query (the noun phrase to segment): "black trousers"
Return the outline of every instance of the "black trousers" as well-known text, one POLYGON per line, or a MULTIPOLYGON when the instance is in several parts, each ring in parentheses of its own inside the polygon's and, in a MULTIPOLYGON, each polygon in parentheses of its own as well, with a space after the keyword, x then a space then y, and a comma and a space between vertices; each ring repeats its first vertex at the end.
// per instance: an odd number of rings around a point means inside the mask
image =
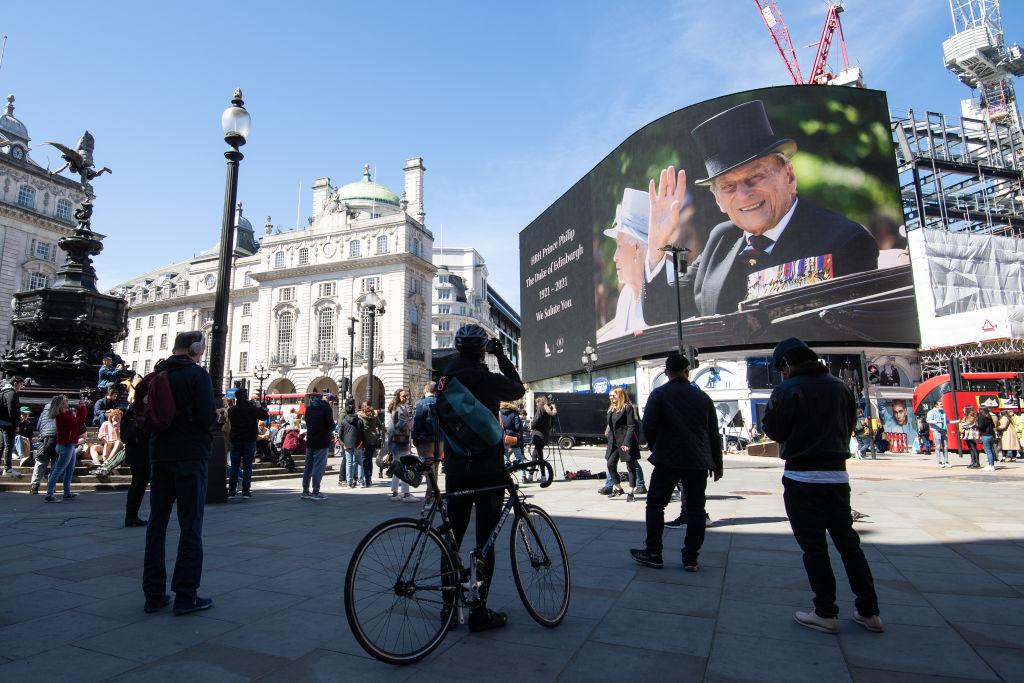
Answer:
MULTIPOLYGON (((495 490, 470 495, 447 498, 446 502, 449 516, 457 543, 460 548, 467 529, 474 506, 476 510, 476 548, 482 548, 497 525, 504 500, 504 490, 495 490)), ((472 465, 464 466, 446 464, 446 492, 501 485, 507 478, 503 473, 493 474, 479 474, 472 465)), ((494 568, 494 554, 493 549, 485 555, 483 573, 489 587, 494 568)), ((486 585, 482 597, 486 601, 487 593, 486 585)))
POLYGON ((963 440, 962 442, 968 447, 970 456, 970 466, 975 468, 980 467, 979 458, 978 442, 973 440, 963 440))
POLYGON ((806 483, 783 477, 785 507, 795 538, 803 551, 803 561, 814 596, 815 613, 822 617, 831 619, 839 614, 836 599, 836 580, 829 561, 826 533, 830 536, 842 560, 852 590, 856 596, 855 605, 858 612, 865 617, 876 616, 879 611, 872 575, 853 524, 850 503, 850 485, 843 484, 806 483))
POLYGON ((14 441, 17 436, 16 431, 16 427, 13 426, 9 427, 4 427, 0 428, 0 470, 7 470, 12 468, 12 459, 14 451, 14 441))
POLYGON ((126 447, 126 460, 131 472, 132 480, 127 492, 125 520, 131 520, 137 518, 150 476, 150 466, 148 450, 148 445, 139 447, 126 447))
POLYGON ((533 448, 533 461, 539 461, 544 460, 544 448, 546 440, 543 436, 537 435, 533 435, 531 441, 533 448))
POLYGON ((165 595, 166 581, 165 549, 166 531, 172 510, 176 506, 180 532, 176 559, 170 587, 182 603, 194 599, 200 584, 203 561, 202 529, 208 481, 208 462, 204 460, 157 462, 151 464, 151 508, 146 537, 143 574, 143 589, 147 598, 158 599, 165 595))
POLYGON ((618 471, 618 466, 621 461, 627 467, 628 479, 631 488, 636 488, 638 477, 637 473, 639 469, 638 459, 630 458, 628 452, 623 452, 618 448, 614 448, 606 457, 607 470, 612 480, 613 484, 621 484, 621 478, 618 471))
POLYGON ((707 470, 683 470, 656 464, 652 473, 649 485, 646 505, 647 551, 654 553, 661 553, 663 548, 662 539, 664 528, 664 511, 678 482, 684 489, 687 506, 687 526, 682 553, 683 564, 696 564, 705 536, 705 513, 706 489, 708 474, 707 470))

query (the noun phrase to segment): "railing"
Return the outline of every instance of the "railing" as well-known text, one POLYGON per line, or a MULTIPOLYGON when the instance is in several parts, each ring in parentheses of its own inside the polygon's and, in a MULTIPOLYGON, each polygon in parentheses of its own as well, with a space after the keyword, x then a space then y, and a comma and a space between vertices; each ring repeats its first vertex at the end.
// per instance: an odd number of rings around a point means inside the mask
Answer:
POLYGON ((310 365, 323 364, 338 364, 339 357, 337 353, 328 353, 322 354, 314 352, 310 354, 310 365))
MULTIPOLYGON (((360 351, 355 351, 354 362, 359 363, 365 363, 368 359, 368 355, 360 351)), ((384 353, 382 349, 378 349, 374 355, 375 362, 384 361, 384 353)))
POLYGON ((410 348, 406 350, 406 360, 413 360, 422 362, 425 358, 425 353, 421 350, 410 348))
POLYGON ((294 366, 296 363, 296 356, 292 355, 273 355, 270 359, 270 366, 294 366))

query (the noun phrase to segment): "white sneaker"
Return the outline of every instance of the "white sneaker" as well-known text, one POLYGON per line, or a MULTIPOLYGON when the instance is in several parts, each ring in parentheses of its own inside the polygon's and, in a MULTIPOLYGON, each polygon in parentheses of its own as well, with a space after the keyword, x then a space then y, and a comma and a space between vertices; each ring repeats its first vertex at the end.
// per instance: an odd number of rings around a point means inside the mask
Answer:
POLYGON ((393 502, 397 502, 401 500, 398 493, 396 492, 392 492, 391 495, 391 501, 393 502))
POLYGON ((813 609, 807 612, 797 611, 794 616, 797 622, 809 628, 833 635, 838 634, 838 622, 837 618, 823 618, 816 614, 813 609))
POLYGON ((400 500, 404 503, 420 503, 419 499, 415 497, 410 494, 404 494, 400 500))
POLYGON ((855 609, 852 617, 855 622, 863 626, 869 631, 875 633, 884 633, 884 627, 879 615, 875 615, 870 617, 864 617, 858 613, 855 609))
POLYGON ((992 465, 988 465, 983 468, 984 471, 994 471, 997 469, 992 465))
POLYGON ((13 468, 9 468, 4 471, 4 476, 9 476, 17 478, 21 478, 22 474, 16 470, 12 469, 13 468))

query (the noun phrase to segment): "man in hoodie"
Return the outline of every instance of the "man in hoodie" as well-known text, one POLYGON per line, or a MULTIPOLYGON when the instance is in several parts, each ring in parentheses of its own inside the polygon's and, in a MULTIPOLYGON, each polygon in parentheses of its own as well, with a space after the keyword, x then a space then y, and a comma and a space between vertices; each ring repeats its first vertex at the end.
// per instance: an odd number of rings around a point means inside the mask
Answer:
MULTIPOLYGON (((441 453, 435 453, 435 447, 439 442, 440 437, 436 409, 436 382, 430 380, 423 389, 423 398, 417 402, 415 409, 413 430, 411 435, 418 457, 426 461, 433 459, 441 453)), ((428 506, 433 502, 433 491, 428 488, 423 505, 428 506)), ((433 461, 432 466, 435 478, 438 476, 440 461, 433 461)))
POLYGON ((21 410, 19 392, 24 385, 24 379, 19 376, 14 376, 0 387, 0 475, 20 478, 22 474, 13 468, 12 462, 21 410))
POLYGON ((642 424, 651 452, 650 460, 654 465, 646 505, 646 548, 630 550, 632 558, 639 564, 663 569, 662 551, 663 547, 664 511, 677 484, 682 484, 687 506, 687 528, 682 551, 682 563, 684 571, 695 572, 699 569, 698 558, 705 536, 705 509, 707 480, 710 475, 717 482, 723 475, 722 443, 718 433, 718 417, 712 400, 689 381, 689 363, 685 356, 677 353, 667 357, 665 364, 665 373, 669 381, 655 389, 648 398, 642 424))
MULTIPOLYGON (((490 338, 483 328, 475 324, 461 325, 456 334, 455 347, 459 356, 444 369, 442 380, 457 378, 496 419, 500 401, 516 401, 526 393, 517 370, 505 355, 499 342, 490 338), (492 373, 484 362, 485 352, 495 356, 500 373, 492 373)), ((504 446, 501 442, 494 444, 493 452, 472 454, 471 458, 459 455, 447 447, 444 467, 447 492, 503 485, 507 480, 504 464, 504 446)), ((460 547, 475 506, 476 512, 476 547, 482 548, 498 523, 505 491, 498 489, 448 499, 448 511, 457 543, 460 547)), ((507 614, 493 611, 482 604, 470 610, 468 626, 474 632, 503 627, 507 622, 507 614)), ((493 549, 485 558, 484 573, 489 583, 494 567, 493 549)), ((443 392, 444 383, 438 382, 438 391, 443 392)), ((446 426, 439 420, 442 430, 446 426)))
POLYGON ((319 397, 314 397, 307 406, 306 415, 306 454, 302 480, 303 490, 301 498, 320 501, 327 499, 327 495, 320 491, 321 482, 325 471, 329 448, 331 444, 333 432, 336 426, 330 404, 319 397))
POLYGON ((208 482, 208 461, 211 455, 212 431, 217 422, 212 382, 208 372, 199 365, 206 346, 205 336, 200 331, 180 332, 176 337, 171 356, 155 365, 155 372, 166 371, 176 412, 173 422, 166 430, 150 434, 151 479, 150 484, 150 517, 147 529, 143 577, 146 613, 156 612, 170 603, 170 595, 166 593, 165 543, 167 526, 172 509, 176 504, 180 530, 177 556, 170 589, 176 593, 174 614, 186 614, 212 607, 212 599, 198 597, 203 561, 202 528, 208 482))
POLYGON ((803 551, 803 561, 814 596, 812 611, 796 611, 795 618, 800 625, 834 635, 838 633, 836 582, 830 563, 826 535, 830 535, 841 557, 853 592, 856 596, 853 620, 872 632, 884 632, 872 575, 853 524, 849 480, 845 462, 850 456, 849 440, 858 420, 855 399, 845 384, 831 374, 809 347, 796 337, 780 341, 774 350, 772 362, 784 379, 772 392, 762 423, 766 434, 781 445, 780 456, 785 462, 783 481, 785 506, 795 538, 803 551))
POLYGON ((251 481, 253 464, 260 421, 270 419, 266 408, 249 401, 245 389, 237 389, 235 397, 235 404, 227 409, 227 420, 229 424, 230 462, 228 498, 236 497, 239 469, 242 468, 242 485, 241 498, 251 499, 251 481))

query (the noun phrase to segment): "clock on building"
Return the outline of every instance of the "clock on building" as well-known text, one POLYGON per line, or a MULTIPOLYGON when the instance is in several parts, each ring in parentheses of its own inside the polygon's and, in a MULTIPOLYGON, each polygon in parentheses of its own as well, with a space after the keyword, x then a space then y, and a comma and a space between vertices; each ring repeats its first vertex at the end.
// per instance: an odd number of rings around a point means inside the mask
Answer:
POLYGON ((336 246, 333 242, 329 242, 323 245, 323 251, 325 256, 329 257, 333 256, 336 250, 336 246))
POLYGON ((213 288, 216 280, 215 275, 211 273, 204 278, 204 282, 205 286, 209 289, 213 288))
POLYGON ((14 145, 12 147, 11 154, 15 160, 22 160, 24 157, 24 150, 20 146, 14 145))

